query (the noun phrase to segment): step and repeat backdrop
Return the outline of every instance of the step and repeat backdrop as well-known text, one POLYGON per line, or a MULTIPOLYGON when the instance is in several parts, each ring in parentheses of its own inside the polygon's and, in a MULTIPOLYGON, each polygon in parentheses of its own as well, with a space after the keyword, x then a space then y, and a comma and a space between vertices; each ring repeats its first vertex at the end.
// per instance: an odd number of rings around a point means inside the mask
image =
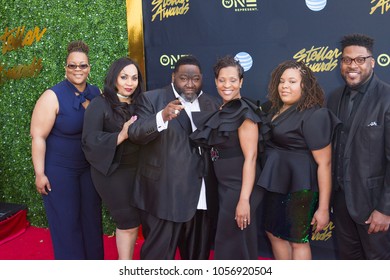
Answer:
MULTIPOLYGON (((343 84, 339 72, 339 64, 341 53, 339 43, 343 35, 354 33, 367 34, 375 39, 374 57, 376 61, 375 72, 384 80, 390 83, 390 0, 346 0, 340 1, 328 0, 214 0, 210 1, 190 0, 155 0, 143 2, 144 47, 147 88, 152 89, 170 84, 172 68, 179 57, 192 54, 198 57, 202 64, 204 77, 204 91, 217 95, 212 69, 217 58, 228 54, 237 56, 245 70, 244 83, 241 94, 262 103, 266 101, 268 81, 272 70, 283 61, 292 59, 305 62, 316 74, 323 89, 328 93, 343 84)), ((313 257, 319 259, 336 259, 337 246, 333 236, 335 228, 332 221, 326 229, 312 237, 313 257)), ((272 256, 269 243, 260 227, 259 255, 272 256)), ((261 207, 259 213, 259 222, 261 222, 261 207)))
MULTIPOLYGON (((29 131, 31 113, 36 101, 43 91, 63 79, 67 43, 73 40, 83 40, 90 46, 91 72, 90 82, 102 87, 107 68, 116 58, 129 54, 136 58, 145 72, 147 89, 153 89, 170 84, 173 65, 182 56, 190 54, 196 55, 202 63, 204 76, 204 91, 217 96, 212 69, 217 58, 230 54, 238 57, 245 70, 242 95, 261 102, 266 102, 268 80, 272 70, 282 61, 292 59, 303 61, 313 69, 326 93, 343 84, 339 72, 340 49, 339 42, 343 35, 351 33, 363 33, 373 37, 376 42, 374 52, 376 62, 375 71, 385 81, 390 82, 390 0, 206 0, 94 0, 63 1, 53 0, 31 0, 27 1, 4 1, 0 7, 1 32, 0 37, 0 133, 2 137, 0 144, 0 200, 28 205, 30 223, 36 226, 47 226, 41 200, 34 189, 34 174, 31 162, 31 142, 29 131)), ((331 222, 327 229, 312 238, 314 258, 335 258, 334 226, 331 222)), ((271 256, 269 243, 260 228, 259 255, 271 256)), ((106 212, 104 218, 107 232, 112 232, 114 227, 106 212)))
POLYGON ((342 84, 339 72, 339 60, 341 53, 339 42, 343 35, 351 33, 363 33, 373 37, 375 41, 376 72, 381 78, 390 82, 390 6, 390 0, 345 0, 341 1, 331 0, 214 0, 210 1, 190 0, 151 0, 142 2, 143 15, 147 87, 151 89, 163 86, 170 82, 171 69, 179 57, 188 54, 195 54, 202 63, 204 75, 204 89, 211 94, 216 94, 212 69, 217 58, 229 54, 236 56, 242 63, 245 71, 242 94, 256 100, 265 101, 270 73, 281 61, 293 59, 305 62, 314 71, 326 93, 342 84))

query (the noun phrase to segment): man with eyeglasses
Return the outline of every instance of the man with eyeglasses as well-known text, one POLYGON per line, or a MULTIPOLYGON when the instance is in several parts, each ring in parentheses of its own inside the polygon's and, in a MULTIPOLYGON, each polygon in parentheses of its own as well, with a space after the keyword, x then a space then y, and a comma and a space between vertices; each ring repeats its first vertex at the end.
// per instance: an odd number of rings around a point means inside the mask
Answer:
POLYGON ((335 136, 333 148, 333 180, 334 192, 333 205, 335 230, 340 258, 345 259, 390 259, 390 233, 389 229, 390 219, 390 85, 380 80, 373 71, 375 64, 373 53, 374 40, 366 35, 359 34, 345 35, 341 41, 342 54, 340 66, 341 72, 345 85, 331 94, 328 100, 328 108, 340 118, 343 124, 335 136))

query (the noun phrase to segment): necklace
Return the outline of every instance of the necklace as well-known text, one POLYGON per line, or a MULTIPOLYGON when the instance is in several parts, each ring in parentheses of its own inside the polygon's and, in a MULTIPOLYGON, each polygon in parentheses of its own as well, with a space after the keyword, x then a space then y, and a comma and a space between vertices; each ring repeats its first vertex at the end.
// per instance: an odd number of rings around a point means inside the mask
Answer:
POLYGON ((233 102, 237 100, 239 100, 242 98, 240 97, 233 99, 223 103, 219 108, 219 110, 222 110, 224 106, 233 102))
POLYGON ((219 110, 222 110, 226 103, 223 103, 219 108, 219 110))
POLYGON ((131 97, 129 96, 125 96, 118 93, 117 94, 117 95, 119 98, 128 99, 131 97))
POLYGON ((291 107, 292 106, 289 106, 283 105, 274 115, 272 118, 272 121, 279 116, 285 111, 291 107))
POLYGON ((278 114, 280 114, 287 110, 287 109, 291 107, 292 106, 284 105, 283 105, 278 112, 278 114))

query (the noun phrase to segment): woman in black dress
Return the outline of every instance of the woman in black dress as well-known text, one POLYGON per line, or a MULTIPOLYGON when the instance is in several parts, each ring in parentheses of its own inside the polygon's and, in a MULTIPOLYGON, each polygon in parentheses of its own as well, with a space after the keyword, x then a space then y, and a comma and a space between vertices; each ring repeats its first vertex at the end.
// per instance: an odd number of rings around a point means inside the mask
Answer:
POLYGON ((219 208, 218 221, 216 232, 214 259, 258 259, 257 242, 256 210, 261 200, 262 192, 261 188, 253 188, 259 173, 259 166, 257 158, 259 135, 259 126, 261 119, 255 110, 259 109, 248 100, 242 97, 240 91, 243 81, 243 68, 231 55, 218 60, 214 67, 215 81, 218 92, 224 102, 219 110, 198 123, 194 113, 194 120, 198 129, 190 136, 194 141, 212 147, 211 152, 215 173, 218 181, 219 208))
POLYGON ((138 66, 130 58, 120 58, 112 64, 105 79, 104 90, 101 96, 94 99, 85 114, 82 141, 84 153, 91 166, 91 173, 94 184, 103 202, 107 207, 116 224, 116 241, 119 259, 132 259, 135 244, 138 234, 138 229, 140 222, 138 210, 130 205, 130 200, 138 159, 139 147, 128 140, 128 127, 137 120, 134 114, 134 101, 142 91, 142 77, 138 66))
POLYGON ((268 191, 264 199, 265 203, 264 213, 265 229, 271 242, 275 259, 311 259, 311 251, 309 243, 312 230, 319 233, 329 222, 329 207, 331 191, 331 142, 335 127, 339 124, 339 120, 326 108, 322 108, 324 101, 324 94, 311 70, 304 63, 293 61, 287 61, 282 63, 273 71, 269 85, 269 97, 272 104, 272 110, 269 116, 272 133, 271 141, 267 142, 265 163, 257 184, 268 191))

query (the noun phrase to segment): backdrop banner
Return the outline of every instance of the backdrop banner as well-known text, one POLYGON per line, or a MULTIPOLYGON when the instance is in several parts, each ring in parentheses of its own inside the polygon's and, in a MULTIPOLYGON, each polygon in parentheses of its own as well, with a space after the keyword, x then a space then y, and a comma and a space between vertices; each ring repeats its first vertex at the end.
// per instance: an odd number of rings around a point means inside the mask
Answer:
POLYGON ((144 31, 147 84, 148 90, 163 86, 170 82, 171 68, 180 56, 193 53, 201 62, 204 74, 204 90, 215 95, 216 93, 212 68, 217 58, 229 54, 237 56, 243 64, 245 71, 242 95, 257 100, 265 101, 271 71, 282 61, 293 59, 303 61, 314 70, 326 94, 342 84, 339 72, 339 63, 341 52, 339 43, 343 35, 351 33, 363 33, 375 38, 374 56, 376 61, 375 72, 385 81, 390 82, 390 49, 389 38, 390 10, 389 1, 373 0, 350 0, 338 1, 316 0, 281 0, 277 1, 261 0, 216 0, 210 1, 188 0, 148 0, 143 2, 144 31))
MULTIPOLYGON (((326 94, 343 84, 339 71, 341 51, 339 43, 343 35, 354 33, 367 34, 375 39, 374 57, 376 61, 375 72, 385 81, 390 82, 390 46, 389 42, 390 10, 389 1, 375 0, 350 0, 338 1, 316 0, 281 0, 277 1, 263 0, 216 0, 210 1, 188 0, 152 0, 143 2, 143 10, 146 76, 147 80, 147 89, 153 89, 167 85, 171 80, 172 67, 182 55, 192 54, 198 57, 202 65, 204 77, 204 91, 217 96, 212 68, 217 58, 229 54, 236 56, 242 64, 245 70, 242 95, 260 102, 266 102, 267 88, 271 72, 282 61, 291 59, 303 61, 314 71, 326 94)), ((334 226, 331 222, 327 229, 312 237, 313 258, 320 259, 336 258, 333 234, 334 226)), ((261 229, 259 254, 271 255, 269 244, 261 229)))

